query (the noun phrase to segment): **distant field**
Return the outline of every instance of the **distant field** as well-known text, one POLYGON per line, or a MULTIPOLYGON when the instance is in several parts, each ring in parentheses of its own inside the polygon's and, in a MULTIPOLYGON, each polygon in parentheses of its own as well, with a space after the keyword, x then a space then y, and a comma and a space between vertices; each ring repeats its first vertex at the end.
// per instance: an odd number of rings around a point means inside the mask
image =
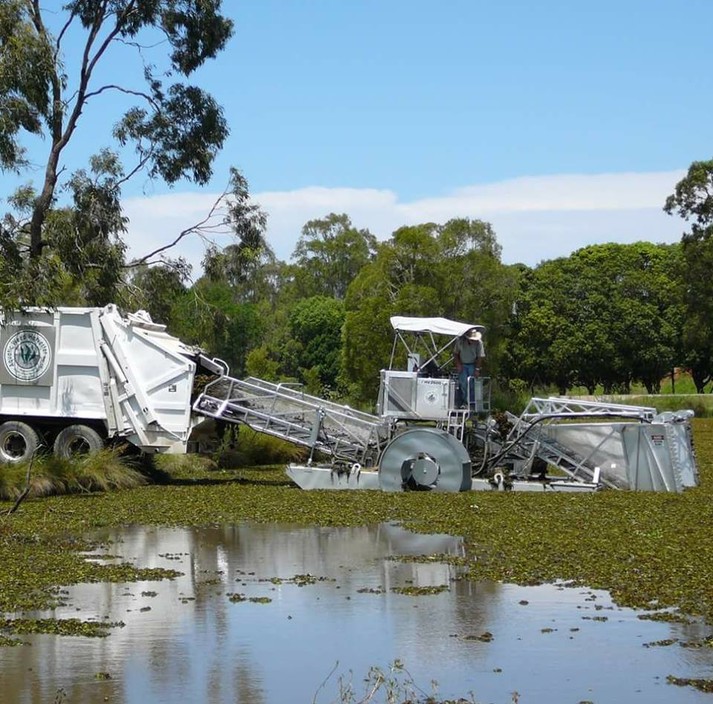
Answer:
POLYGON ((656 395, 633 394, 629 395, 597 395, 593 396, 575 395, 569 397, 584 400, 592 400, 656 408, 658 412, 689 409, 694 411, 696 417, 713 417, 713 394, 662 394, 656 395))

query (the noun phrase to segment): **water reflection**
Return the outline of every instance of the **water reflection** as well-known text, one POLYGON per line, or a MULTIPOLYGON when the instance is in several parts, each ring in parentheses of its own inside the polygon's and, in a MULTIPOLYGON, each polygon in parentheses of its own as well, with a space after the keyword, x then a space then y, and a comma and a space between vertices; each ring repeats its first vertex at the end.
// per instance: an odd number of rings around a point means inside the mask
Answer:
POLYGON ((125 622, 104 639, 39 636, 27 638, 32 646, 0 650, 0 685, 4 702, 31 704, 52 702, 59 687, 64 690, 66 703, 122 702, 128 704, 263 704, 337 701, 337 676, 353 673, 358 692, 369 667, 402 659, 417 683, 428 692, 431 679, 437 680, 442 697, 456 697, 472 691, 479 702, 511 702, 513 690, 520 693, 522 702, 583 701, 699 702, 708 695, 666 684, 666 675, 713 678, 713 655, 709 650, 644 645, 671 638, 690 642, 709 635, 706 627, 641 621, 633 611, 614 608, 605 593, 549 585, 533 588, 458 580, 455 567, 438 561, 407 562, 388 559, 395 555, 462 555, 462 542, 451 537, 414 535, 392 524, 365 528, 301 528, 271 525, 247 524, 200 529, 128 528, 101 534, 109 552, 144 567, 169 567, 185 573, 175 581, 82 585, 68 589, 67 605, 47 615, 125 622), (421 597, 397 591, 442 586, 421 597), (337 672, 318 690, 338 662, 337 672))

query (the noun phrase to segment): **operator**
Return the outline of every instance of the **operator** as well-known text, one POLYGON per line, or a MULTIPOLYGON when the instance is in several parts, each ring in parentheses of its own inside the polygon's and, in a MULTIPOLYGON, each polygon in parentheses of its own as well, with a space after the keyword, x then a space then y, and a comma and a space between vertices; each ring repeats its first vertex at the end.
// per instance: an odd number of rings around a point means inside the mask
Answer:
POLYGON ((478 377, 485 354, 481 333, 475 329, 470 329, 455 342, 454 359, 456 369, 459 375, 460 405, 467 404, 470 397, 472 403, 473 393, 468 396, 468 377, 478 377))

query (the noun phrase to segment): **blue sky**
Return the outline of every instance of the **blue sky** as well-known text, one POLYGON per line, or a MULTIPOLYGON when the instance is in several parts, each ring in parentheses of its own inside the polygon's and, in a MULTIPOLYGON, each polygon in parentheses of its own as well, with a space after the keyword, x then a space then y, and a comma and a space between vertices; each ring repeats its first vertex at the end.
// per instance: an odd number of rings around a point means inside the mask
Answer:
MULTIPOLYGON (((456 0, 437 3, 420 0, 225 0, 224 9, 236 22, 236 33, 227 51, 198 71, 195 79, 223 105, 232 132, 207 189, 180 183, 172 189, 138 180, 125 190, 131 224, 127 239, 136 255, 152 244, 170 240, 179 229, 199 220, 226 183, 230 164, 243 171, 254 197, 269 214, 268 239, 279 258, 287 260, 306 220, 345 211, 357 228, 368 228, 382 240, 402 225, 460 217, 482 218, 493 223, 507 264, 521 261, 531 265, 595 242, 650 240, 678 241, 684 225, 661 212, 662 203, 692 161, 713 158, 711 43, 713 1, 685 0, 675 4, 661 0, 600 0, 596 3, 456 0)), ((84 149, 99 143, 112 120, 96 106, 86 112, 79 134, 84 149)), ((199 263, 203 244, 194 240, 178 252, 199 263)), ((106 69, 114 81, 117 61, 106 69)))
POLYGON ((226 92, 215 82, 225 102, 238 158, 256 191, 319 185, 395 189, 403 200, 435 196, 463 186, 538 174, 663 171, 687 166, 694 159, 709 156, 712 129, 700 119, 710 104, 710 29, 713 24, 713 4, 706 0, 680 2, 674 9, 670 2, 628 0, 579 3, 546 0, 536 3, 513 0, 499 3, 462 0, 438 3, 419 0, 280 2, 246 2, 236 10, 237 34, 232 49, 207 72, 212 81, 225 65, 233 65, 236 77, 226 92))

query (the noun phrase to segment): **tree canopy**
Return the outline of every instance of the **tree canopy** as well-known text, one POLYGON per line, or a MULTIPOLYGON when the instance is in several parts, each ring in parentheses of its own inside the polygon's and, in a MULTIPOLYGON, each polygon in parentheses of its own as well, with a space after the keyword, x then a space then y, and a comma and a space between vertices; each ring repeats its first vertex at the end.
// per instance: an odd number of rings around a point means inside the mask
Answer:
POLYGON ((127 263, 123 191, 136 176, 170 185, 185 181, 204 186, 212 179, 215 159, 230 129, 218 101, 200 87, 199 69, 223 50, 233 34, 233 22, 222 14, 220 0, 68 0, 58 11, 33 0, 0 1, 0 171, 17 178, 18 188, 5 196, 6 208, 0 219, 0 307, 121 304, 145 308, 177 335, 226 360, 238 376, 255 369, 271 377, 305 382, 311 390, 348 395, 361 404, 375 400, 381 368, 388 362, 392 341, 390 315, 441 316, 485 326, 487 347, 486 373, 504 382, 553 386, 563 394, 574 386, 623 392, 638 381, 654 394, 675 365, 688 367, 700 392, 713 378, 713 161, 694 162, 663 206, 667 213, 680 215, 688 224, 679 246, 648 243, 595 245, 534 267, 505 266, 492 224, 472 217, 404 225, 379 241, 369 230, 357 227, 346 213, 331 213, 304 224, 290 263, 279 261, 265 239, 267 216, 249 195, 246 177, 232 168, 227 187, 201 222, 167 237, 166 244, 127 263), (186 237, 211 231, 216 221, 234 233, 234 243, 222 249, 209 247, 195 283, 186 261, 168 259, 172 247, 186 237), (92 154, 75 149, 81 135, 91 134, 92 154))
POLYGON ((699 393, 713 380, 713 278, 711 274, 713 263, 713 160, 692 162, 686 176, 676 185, 674 193, 667 198, 664 210, 670 214, 677 214, 690 224, 690 231, 682 233, 682 252, 685 281, 682 310, 683 329, 682 334, 683 364, 690 369, 694 382, 699 393))
MULTIPOLYGON (((122 262, 125 221, 121 214, 121 187, 138 172, 172 185, 182 179, 205 185, 211 177, 213 162, 229 131, 219 103, 198 86, 185 82, 204 62, 220 53, 233 33, 232 21, 220 14, 221 0, 71 0, 58 11, 27 0, 5 0, 0 6, 0 170, 25 174, 31 153, 32 161, 43 160, 38 183, 30 182, 7 200, 10 208, 3 219, 0 241, 2 253, 13 262, 11 279, 5 279, 2 297, 5 305, 53 303, 63 298, 67 280, 85 276, 89 265, 105 269, 94 278, 106 278, 122 262), (111 125, 111 119, 85 125, 83 116, 103 103, 122 106, 107 134, 101 135, 106 145, 90 160, 89 168, 68 172, 66 154, 80 131, 111 125), (67 248, 87 253, 78 270, 68 265, 67 248), (102 66, 111 62, 122 66, 120 81, 116 71, 110 79, 102 66), (122 98, 118 103, 105 100, 110 96, 122 98)), ((116 282, 105 281, 107 295, 116 282)), ((89 298, 93 300, 100 291, 96 288, 89 298)))

